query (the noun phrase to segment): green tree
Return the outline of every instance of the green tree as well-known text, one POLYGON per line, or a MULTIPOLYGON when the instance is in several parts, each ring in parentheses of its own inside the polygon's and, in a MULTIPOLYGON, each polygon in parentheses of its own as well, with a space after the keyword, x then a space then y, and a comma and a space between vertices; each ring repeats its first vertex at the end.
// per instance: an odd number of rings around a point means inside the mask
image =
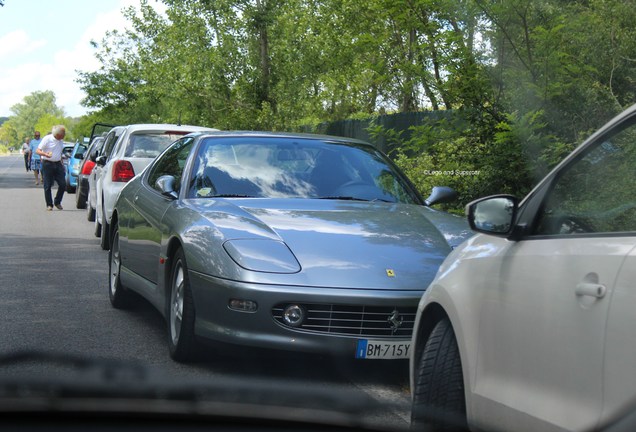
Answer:
POLYGON ((63 124, 66 128, 66 135, 64 139, 66 141, 74 141, 73 125, 69 125, 68 118, 61 117, 57 117, 53 115, 49 114, 45 114, 39 118, 37 123, 35 124, 34 129, 41 132, 42 137, 50 133, 51 133, 53 126, 63 124))
POLYGON ((56 104, 56 99, 55 94, 51 91, 36 91, 24 97, 23 102, 13 105, 10 109, 13 114, 11 120, 19 140, 22 137, 31 136, 37 123, 43 116, 48 115, 60 118, 64 117, 63 109, 59 108, 56 104))
POLYGON ((636 0, 330 0, 164 0, 166 15, 159 15, 147 1, 125 11, 133 29, 124 33, 112 32, 95 48, 103 67, 97 72, 80 74, 79 82, 87 94, 85 105, 98 110, 90 116, 112 123, 149 122, 183 122, 233 129, 292 130, 306 124, 376 115, 391 111, 452 110, 457 120, 415 126, 410 135, 374 129, 374 133, 390 137, 402 147, 399 159, 412 176, 427 188, 432 180, 424 171, 480 171, 479 177, 442 179, 457 187, 464 201, 484 192, 508 191, 520 195, 591 131, 635 100, 636 36, 632 23, 636 21, 636 0))
POLYGON ((8 147, 12 146, 16 146, 21 143, 21 138, 25 138, 20 136, 16 127, 15 122, 13 118, 9 118, 9 120, 5 121, 0 128, 0 143, 8 147))

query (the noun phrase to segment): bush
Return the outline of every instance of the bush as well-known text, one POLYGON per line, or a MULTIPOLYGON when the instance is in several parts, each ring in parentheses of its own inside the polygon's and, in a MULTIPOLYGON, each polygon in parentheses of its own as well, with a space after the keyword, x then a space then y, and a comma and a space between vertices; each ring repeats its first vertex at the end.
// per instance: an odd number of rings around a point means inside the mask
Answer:
MULTIPOLYGON (((442 206, 445 210, 456 213, 462 213, 465 205, 476 198, 505 192, 522 198, 530 189, 571 147, 544 133, 544 124, 540 121, 543 112, 530 113, 522 117, 512 114, 505 115, 501 121, 487 114, 464 111, 450 119, 444 119, 431 124, 411 128, 412 134, 410 139, 401 143, 392 156, 397 164, 413 182, 422 195, 426 197, 434 186, 448 186, 456 190, 459 196, 456 202, 442 206)), ((376 127, 369 132, 377 136, 382 134, 396 140, 400 137, 390 131, 381 131, 376 127)))

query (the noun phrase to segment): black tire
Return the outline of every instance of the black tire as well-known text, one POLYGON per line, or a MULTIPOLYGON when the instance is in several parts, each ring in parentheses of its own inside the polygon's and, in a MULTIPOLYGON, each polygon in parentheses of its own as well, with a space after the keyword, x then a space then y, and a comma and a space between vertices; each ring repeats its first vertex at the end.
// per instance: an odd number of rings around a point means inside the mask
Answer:
POLYGON ((168 332, 168 340, 170 356, 176 361, 181 362, 186 362, 194 359, 197 351, 196 342, 196 338, 194 333, 195 311, 188 275, 187 267, 183 251, 180 247, 173 256, 170 277, 170 289, 166 298, 166 313, 168 332))
POLYGON ((94 222, 96 217, 96 210, 89 204, 91 203, 87 203, 87 220, 90 222, 94 222))
POLYGON ((99 238, 101 236, 102 228, 102 224, 98 222, 96 215, 95 216, 93 220, 94 220, 94 235, 99 238))
POLYGON ((79 209, 86 209, 87 205, 87 198, 86 194, 81 192, 83 191, 79 188, 76 192, 76 208, 79 209))
POLYGON ((121 262, 121 258, 119 246, 119 235, 118 228, 115 224, 114 228, 111 247, 109 251, 109 299, 112 306, 118 309, 124 309, 129 307, 132 303, 132 294, 122 284, 120 278, 121 262))
POLYGON ((100 247, 104 250, 109 250, 110 246, 110 226, 106 219, 104 209, 102 212, 101 235, 100 233, 100 247))
POLYGON ((466 408, 462 366, 455 334, 449 320, 445 318, 438 322, 427 340, 418 362, 415 374, 411 420, 411 430, 454 431, 467 431, 466 408))

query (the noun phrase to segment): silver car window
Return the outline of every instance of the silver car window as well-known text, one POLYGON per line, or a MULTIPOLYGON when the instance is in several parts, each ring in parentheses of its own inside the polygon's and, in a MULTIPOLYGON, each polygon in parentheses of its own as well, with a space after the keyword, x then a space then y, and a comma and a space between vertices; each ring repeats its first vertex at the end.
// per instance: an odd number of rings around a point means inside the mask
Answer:
POLYGON ((636 169, 636 126, 632 125, 612 136, 606 137, 587 152, 585 156, 566 167, 565 171, 557 180, 545 203, 538 222, 536 233, 552 235, 598 233, 636 232, 636 169))
POLYGON ((183 171, 194 140, 189 136, 178 141, 159 158, 151 168, 147 180, 150 187, 156 188, 156 182, 158 178, 165 175, 169 175, 175 177, 175 190, 179 192, 181 179, 183 175, 183 171))

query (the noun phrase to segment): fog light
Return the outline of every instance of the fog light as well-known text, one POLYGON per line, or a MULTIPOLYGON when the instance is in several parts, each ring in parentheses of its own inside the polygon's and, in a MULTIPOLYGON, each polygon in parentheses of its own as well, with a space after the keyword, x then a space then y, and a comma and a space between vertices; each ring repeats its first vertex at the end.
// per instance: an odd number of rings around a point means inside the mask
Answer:
POLYGON ((240 299, 230 299, 229 304, 229 308, 233 310, 244 312, 256 312, 258 307, 255 301, 240 299))
POLYGON ((283 319, 286 324, 292 327, 300 327, 303 323, 305 319, 306 315, 304 308, 298 305, 289 305, 284 309, 283 314, 283 319))

